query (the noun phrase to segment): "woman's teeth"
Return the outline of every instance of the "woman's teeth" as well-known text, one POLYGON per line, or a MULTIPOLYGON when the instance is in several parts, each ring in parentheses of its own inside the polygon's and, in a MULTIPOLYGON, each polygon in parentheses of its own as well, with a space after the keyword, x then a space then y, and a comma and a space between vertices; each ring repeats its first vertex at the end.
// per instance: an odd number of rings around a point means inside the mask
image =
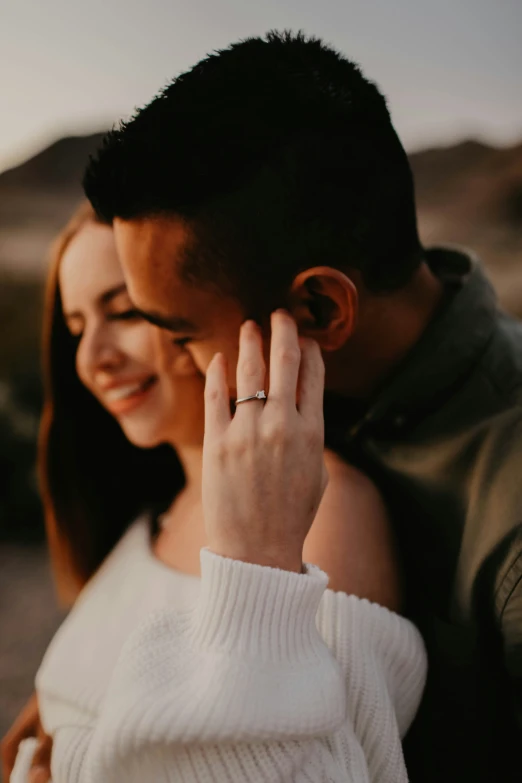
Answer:
POLYGON ((154 379, 150 378, 142 382, 124 385, 108 390, 105 394, 107 401, 110 402, 118 401, 132 396, 144 390, 151 385, 154 379))

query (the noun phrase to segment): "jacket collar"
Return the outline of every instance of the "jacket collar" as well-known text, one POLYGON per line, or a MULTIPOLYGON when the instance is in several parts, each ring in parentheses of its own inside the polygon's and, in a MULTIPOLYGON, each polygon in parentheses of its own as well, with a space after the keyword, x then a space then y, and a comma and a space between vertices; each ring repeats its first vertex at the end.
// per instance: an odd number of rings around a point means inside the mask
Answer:
POLYGON ((349 413, 350 404, 345 404, 345 421, 340 416, 340 400, 329 406, 329 395, 325 395, 325 407, 327 440, 349 442, 370 424, 377 429, 384 427, 387 431, 390 427, 395 431, 404 429, 431 410, 441 406, 477 362, 493 333, 496 321, 497 303, 494 291, 477 259, 456 249, 434 248, 426 251, 426 261, 444 285, 445 297, 439 311, 409 354, 365 407, 365 413, 355 418, 349 413))

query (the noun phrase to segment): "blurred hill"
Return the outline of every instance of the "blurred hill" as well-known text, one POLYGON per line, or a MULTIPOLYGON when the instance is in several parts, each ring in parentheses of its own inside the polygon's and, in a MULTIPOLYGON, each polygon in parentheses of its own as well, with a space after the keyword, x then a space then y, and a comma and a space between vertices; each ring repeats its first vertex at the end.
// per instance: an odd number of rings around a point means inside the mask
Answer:
POLYGON ((61 187, 66 189, 81 190, 80 184, 84 169, 89 155, 97 149, 103 137, 103 132, 87 136, 62 138, 19 166, 3 172, 0 176, 1 187, 57 188, 61 187))
POLYGON ((81 179, 89 155, 96 150, 102 137, 102 133, 83 137, 73 137, 61 139, 21 165, 0 174, 0 275, 39 279, 44 274, 47 251, 49 244, 82 199, 81 179))
MULTIPOLYGON (((82 199, 81 177, 89 155, 98 147, 102 133, 90 136, 61 139, 21 165, 0 175, 0 538, 30 539, 43 534, 34 471, 36 433, 41 396, 39 376, 39 326, 41 318, 42 287, 49 244, 82 199)), ((522 145, 500 149, 474 141, 467 141, 451 147, 424 150, 410 156, 416 184, 420 231, 425 244, 454 243, 470 247, 482 258, 506 308, 522 318, 522 145)))
POLYGON ((410 156, 416 187, 420 229, 425 245, 448 242, 468 246, 483 259, 504 307, 522 317, 522 144, 508 148, 495 148, 473 141, 468 141, 452 147, 426 150, 410 156))

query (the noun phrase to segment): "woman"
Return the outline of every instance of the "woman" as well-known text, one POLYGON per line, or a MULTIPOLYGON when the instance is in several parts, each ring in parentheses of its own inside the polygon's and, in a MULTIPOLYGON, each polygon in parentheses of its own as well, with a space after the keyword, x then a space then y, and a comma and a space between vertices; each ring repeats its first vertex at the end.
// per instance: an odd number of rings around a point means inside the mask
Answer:
MULTIPOLYGON (((53 740, 51 769, 55 783, 94 780, 407 780, 399 743, 414 715, 422 691, 425 663, 421 640, 409 623, 376 603, 398 608, 397 578, 386 517, 380 499, 369 482, 331 455, 327 458, 331 481, 309 531, 321 495, 319 438, 310 439, 311 425, 295 410, 296 382, 280 384, 295 402, 288 451, 256 435, 259 451, 252 455, 243 440, 270 419, 272 408, 256 400, 241 405, 231 422, 219 358, 209 372, 206 438, 205 508, 202 503, 203 382, 183 347, 138 318, 127 295, 110 228, 98 224, 87 207, 71 224, 58 247, 51 276, 46 331, 46 407, 43 420, 40 457, 48 533, 58 586, 76 604, 49 647, 36 680, 42 725, 53 740), (276 569, 253 553, 252 540, 261 551, 285 529, 280 519, 272 526, 276 480, 269 468, 284 453, 286 487, 276 500, 286 522, 294 517, 298 556, 290 564, 290 537, 270 551, 289 560, 276 569), (254 486, 264 518, 240 529, 251 510, 237 501, 254 486), (293 505, 303 505, 297 514, 288 502, 293 476, 302 480, 293 505), (331 590, 318 567, 298 573, 304 560, 329 572, 331 590), (242 459, 230 459, 231 442, 242 459)), ((306 397, 319 434, 320 387, 318 357, 310 346, 302 346, 301 371, 309 382, 300 388, 302 411, 306 397)), ((243 328, 239 353, 262 362, 259 337, 253 324, 243 328)), ((274 316, 273 340, 298 341, 289 317, 274 316)), ((24 745, 11 780, 26 781, 33 747, 24 745)), ((271 391, 288 369, 271 367, 271 391)))

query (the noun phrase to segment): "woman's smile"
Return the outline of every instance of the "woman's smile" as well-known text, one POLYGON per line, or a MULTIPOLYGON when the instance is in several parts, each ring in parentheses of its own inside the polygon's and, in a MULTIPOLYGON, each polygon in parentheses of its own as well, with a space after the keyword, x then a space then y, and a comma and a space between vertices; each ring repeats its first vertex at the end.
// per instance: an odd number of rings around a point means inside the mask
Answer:
POLYGON ((158 378, 156 375, 150 375, 143 379, 119 383, 102 392, 103 402, 108 411, 114 415, 118 415, 127 414, 143 404, 149 397, 153 389, 157 386, 158 378))

